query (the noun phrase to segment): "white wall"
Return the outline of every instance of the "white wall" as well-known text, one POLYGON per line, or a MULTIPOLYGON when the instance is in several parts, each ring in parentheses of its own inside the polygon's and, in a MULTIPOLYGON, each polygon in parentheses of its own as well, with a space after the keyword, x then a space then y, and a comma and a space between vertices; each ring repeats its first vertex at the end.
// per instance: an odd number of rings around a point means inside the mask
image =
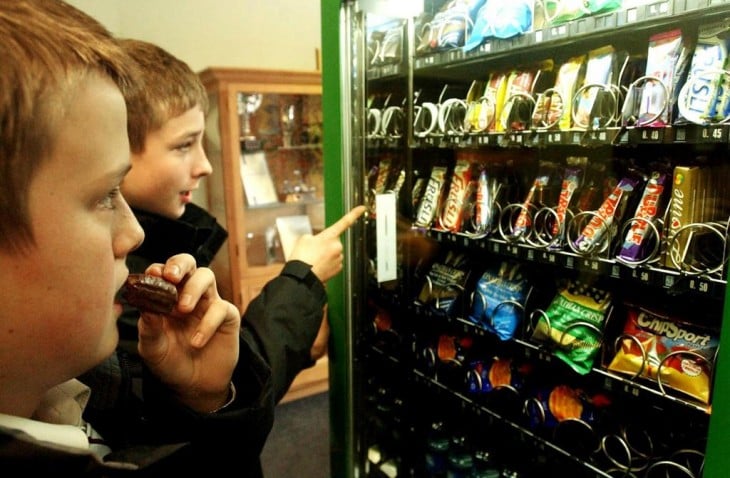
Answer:
POLYGON ((97 19, 116 35, 154 42, 185 61, 196 71, 213 66, 294 70, 317 70, 317 51, 321 46, 320 0, 66 0, 97 19))

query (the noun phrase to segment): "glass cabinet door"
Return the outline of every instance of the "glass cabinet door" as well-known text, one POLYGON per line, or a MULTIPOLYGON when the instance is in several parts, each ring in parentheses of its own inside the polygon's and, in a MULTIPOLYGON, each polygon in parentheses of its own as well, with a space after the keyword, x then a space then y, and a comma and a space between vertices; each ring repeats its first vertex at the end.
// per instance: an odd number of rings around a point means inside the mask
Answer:
POLYGON ((238 92, 238 109, 241 151, 240 156, 241 179, 243 187, 246 221, 246 261, 249 267, 284 263, 295 240, 300 234, 317 232, 323 228, 323 191, 321 137, 321 97, 317 95, 265 94, 253 92, 238 92))
POLYGON ((213 167, 207 191, 208 208, 229 231, 228 248, 217 255, 213 266, 223 292, 243 310, 265 283, 280 271, 297 237, 302 234, 319 232, 324 226, 324 186, 323 181, 321 79, 319 73, 240 69, 213 68, 201 72, 201 77, 209 93, 210 106, 206 123, 206 150, 213 167))

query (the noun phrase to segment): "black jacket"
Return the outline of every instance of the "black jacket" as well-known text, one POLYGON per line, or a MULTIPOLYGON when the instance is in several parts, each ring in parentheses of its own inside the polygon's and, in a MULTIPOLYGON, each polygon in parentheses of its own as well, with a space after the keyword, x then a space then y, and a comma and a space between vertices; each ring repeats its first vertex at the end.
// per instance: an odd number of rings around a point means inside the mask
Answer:
MULTIPOLYGON (((183 473, 187 476, 222 476, 232 474, 239 477, 261 477, 260 453, 273 424, 275 404, 283 397, 297 373, 311 365, 310 348, 318 332, 327 298, 323 285, 303 262, 293 261, 286 264, 280 275, 269 282, 258 297, 252 301, 242 319, 240 360, 232 378, 238 393, 235 402, 223 411, 212 414, 200 414, 176 403, 166 389, 149 374, 133 353, 121 349, 102 365, 80 378, 92 388, 92 396, 84 416, 115 450, 102 464, 92 455, 58 447, 51 447, 0 427, 0 463, 9 476, 30 476, 33 471, 63 476, 166 476, 170 473, 183 473)), ((146 230, 146 241, 164 231, 163 222, 152 221, 159 229, 153 234, 146 230)), ((167 253, 156 248, 165 243, 158 240, 155 249, 161 255, 192 251, 172 249, 167 253)), ((130 261, 140 266, 144 261, 139 249, 130 261)), ((190 240, 189 244, 205 244, 207 240, 201 235, 202 242, 190 240)), ((200 228, 190 225, 193 234, 200 234, 200 228)), ((174 248, 184 240, 178 236, 174 248)), ((149 223, 139 220, 147 230, 149 223)), ((184 229, 186 225, 174 224, 184 229)))

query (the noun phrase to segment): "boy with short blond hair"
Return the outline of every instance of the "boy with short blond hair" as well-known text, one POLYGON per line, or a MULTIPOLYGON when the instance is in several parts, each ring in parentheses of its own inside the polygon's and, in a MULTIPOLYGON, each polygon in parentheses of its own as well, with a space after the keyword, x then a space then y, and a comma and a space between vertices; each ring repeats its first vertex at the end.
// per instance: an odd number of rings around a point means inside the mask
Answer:
POLYGON ((163 277, 177 286, 180 301, 168 315, 145 313, 140 321, 139 355, 144 362, 143 401, 132 396, 125 361, 114 353, 118 342, 117 319, 123 307, 116 298, 128 275, 125 257, 140 244, 145 236, 119 189, 130 167, 124 95, 135 83, 134 65, 108 32, 94 20, 60 0, 16 0, 0 2, 0 218, 0 285, 3 306, 0 312, 0 460, 4 474, 79 476, 159 476, 177 472, 214 474, 245 456, 258 457, 260 436, 230 434, 250 424, 250 407, 240 412, 235 386, 245 390, 238 396, 250 406, 251 383, 258 383, 258 369, 239 348, 240 315, 233 305, 219 297, 211 270, 198 267, 190 254, 177 255, 147 268, 148 274, 163 277), (88 387, 74 378, 103 362, 117 367, 119 382, 88 387), (106 423, 90 419, 85 409, 90 396, 109 395, 110 414, 120 418, 106 423))

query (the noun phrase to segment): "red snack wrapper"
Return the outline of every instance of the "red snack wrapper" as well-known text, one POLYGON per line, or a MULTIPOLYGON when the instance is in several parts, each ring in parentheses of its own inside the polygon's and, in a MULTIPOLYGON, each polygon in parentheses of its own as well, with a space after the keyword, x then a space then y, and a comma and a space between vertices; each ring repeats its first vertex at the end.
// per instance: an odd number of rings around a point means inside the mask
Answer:
POLYGON ((419 205, 415 221, 415 225, 419 227, 430 227, 436 215, 440 205, 440 198, 446 179, 447 168, 442 166, 434 166, 419 205))
POLYGON ((449 191, 439 218, 439 226, 443 229, 453 232, 457 232, 461 231, 465 207, 471 191, 472 171, 472 166, 468 160, 459 159, 456 164, 450 186, 449 191))
POLYGON ((620 217, 621 206, 625 204, 625 197, 633 192, 638 183, 636 179, 626 177, 622 179, 603 203, 598 210, 597 213, 584 228, 580 235, 576 240, 574 244, 577 251, 587 252, 596 247, 610 229, 615 220, 620 217))

